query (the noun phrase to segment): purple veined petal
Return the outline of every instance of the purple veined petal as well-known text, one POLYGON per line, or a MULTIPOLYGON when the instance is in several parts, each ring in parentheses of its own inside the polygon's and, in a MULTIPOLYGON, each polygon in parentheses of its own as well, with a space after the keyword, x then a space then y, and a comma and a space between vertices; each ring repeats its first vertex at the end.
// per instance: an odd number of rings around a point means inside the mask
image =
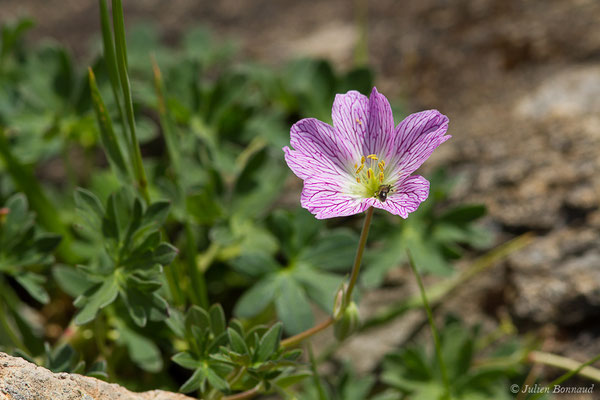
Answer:
POLYGON ((442 143, 449 139, 452 136, 446 134, 448 127, 448 118, 436 110, 430 110, 410 115, 397 126, 394 139, 392 143, 392 151, 395 153, 391 155, 389 164, 393 166, 393 171, 391 174, 396 176, 398 180, 402 180, 411 174, 423 164, 431 155, 434 150, 442 143))
POLYGON ((303 180, 316 175, 325 175, 329 174, 334 175, 339 175, 340 173, 339 169, 333 166, 331 163, 320 160, 316 160, 312 155, 307 155, 300 151, 291 150, 287 145, 283 149, 285 156, 285 161, 293 172, 297 176, 303 180))
MULTIPOLYGON (((290 143, 296 151, 313 160, 315 164, 320 164, 329 171, 337 171, 341 173, 347 171, 348 165, 352 164, 347 160, 351 157, 344 148, 339 145, 341 140, 336 139, 334 128, 329 125, 319 120, 311 118, 301 120, 293 125, 290 131, 291 139, 290 143)), ((305 158, 303 162, 308 164, 309 160, 305 158)), ((294 172, 301 177, 295 170, 294 172)))
POLYGON ((428 198, 430 184, 426 179, 418 175, 408 177, 402 184, 400 184, 387 198, 385 202, 376 201, 373 205, 377 208, 383 209, 393 214, 398 215, 405 219, 407 218, 409 214, 417 210, 420 204, 428 198))
POLYGON ((332 181, 319 177, 314 177, 305 180, 301 196, 301 206, 311 212, 318 219, 323 219, 353 215, 363 212, 372 204, 365 199, 357 198, 343 192, 344 181, 332 181))
POLYGON ((332 118, 335 131, 338 136, 353 160, 359 160, 364 151, 363 145, 367 136, 369 105, 369 99, 357 91, 350 91, 345 94, 337 94, 334 101, 332 109, 332 118))
POLYGON ((368 112, 367 135, 365 139, 364 150, 365 154, 377 154, 384 157, 388 154, 384 154, 390 148, 392 140, 394 136, 394 121, 391 107, 386 97, 378 92, 376 88, 374 87, 369 98, 368 112))

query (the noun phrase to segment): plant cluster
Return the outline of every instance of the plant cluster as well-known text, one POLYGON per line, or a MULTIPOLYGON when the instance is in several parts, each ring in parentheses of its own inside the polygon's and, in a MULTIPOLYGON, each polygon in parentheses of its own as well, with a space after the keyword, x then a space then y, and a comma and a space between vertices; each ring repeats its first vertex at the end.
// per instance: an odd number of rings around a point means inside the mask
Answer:
MULTIPOLYGON (((441 170, 431 176, 430 198, 405 221, 391 215, 376 216, 355 297, 346 282, 355 258, 357 243, 365 244, 354 219, 321 222, 297 204, 300 187, 284 164, 283 146, 289 145, 289 126, 302 117, 316 117, 329 123, 334 96, 352 89, 369 94, 373 85, 373 71, 363 66, 339 74, 328 61, 303 58, 278 70, 236 60, 233 44, 218 44, 205 29, 190 30, 176 49, 162 46, 154 29, 144 24, 129 31, 127 42, 121 0, 100 1, 102 52, 85 71, 60 44, 47 44, 33 48, 22 40, 32 21, 26 19, 2 26, 0 60, 0 349, 29 359, 52 370, 82 373, 117 382, 138 390, 160 387, 195 394, 204 399, 249 398, 264 393, 307 399, 506 398, 505 382, 521 375, 522 345, 515 345, 501 367, 483 367, 499 359, 489 345, 477 347, 482 335, 452 320, 441 331, 442 350, 453 385, 450 391, 443 385, 435 359, 416 342, 382 359, 380 376, 356 377, 351 366, 341 366, 339 376, 320 376, 316 365, 324 360, 302 352, 301 343, 313 333, 333 324, 339 341, 366 327, 385 323, 420 305, 409 298, 359 322, 360 291, 382 287, 389 271, 406 264, 408 249, 420 272, 461 280, 451 264, 467 250, 489 248, 492 236, 476 223, 486 213, 483 205, 450 205, 448 198, 452 186, 441 170), (315 307, 331 317, 316 327, 315 307)), ((435 301, 450 290, 445 286, 435 301)))

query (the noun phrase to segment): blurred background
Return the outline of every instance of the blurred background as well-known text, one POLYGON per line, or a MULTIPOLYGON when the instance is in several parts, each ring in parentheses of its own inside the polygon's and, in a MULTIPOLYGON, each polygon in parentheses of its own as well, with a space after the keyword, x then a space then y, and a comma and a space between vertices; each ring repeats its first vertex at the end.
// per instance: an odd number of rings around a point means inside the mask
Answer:
MULTIPOLYGON (((226 63, 248 60, 278 70, 297 57, 323 58, 341 73, 357 66, 370 68, 379 91, 389 97, 399 116, 434 107, 449 116, 451 140, 436 151, 424 168, 426 177, 442 165, 455 183, 443 204, 480 203, 489 211, 480 224, 491 236, 487 249, 530 231, 536 236, 532 243, 485 271, 441 305, 442 309, 459 314, 465 321, 495 327, 507 321, 518 333, 536 337, 543 351, 558 353, 583 362, 600 352, 600 241, 600 173, 600 2, 593 0, 409 0, 252 1, 126 0, 124 6, 130 51, 138 50, 141 57, 155 51, 156 43, 178 49, 187 32, 201 25, 211 33, 212 40, 232 56, 226 63)), ((0 24, 27 16, 36 22, 24 38, 30 46, 53 40, 74 54, 77 65, 90 65, 100 52, 98 7, 96 2, 75 0, 51 1, 23 0, 0 0, 0 24)), ((347 342, 345 354, 353 354, 358 371, 371 371, 390 346, 405 339, 395 326, 347 342)), ((387 276, 388 285, 366 295, 363 316, 396 296, 397 291, 414 292, 414 283, 404 268, 387 276)), ((290 194, 282 200, 285 205, 297 201, 301 183, 292 176, 287 179, 290 194)), ((64 174, 59 167, 38 174, 59 181, 64 174)), ((473 250, 458 262, 458 269, 469 264, 480 252, 473 250)))

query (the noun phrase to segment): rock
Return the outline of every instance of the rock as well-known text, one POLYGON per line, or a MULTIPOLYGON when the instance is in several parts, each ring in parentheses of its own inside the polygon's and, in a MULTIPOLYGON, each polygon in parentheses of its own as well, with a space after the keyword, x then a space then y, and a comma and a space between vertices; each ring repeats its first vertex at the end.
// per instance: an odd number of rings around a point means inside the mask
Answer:
POLYGON ((0 400, 144 400, 194 400, 190 397, 180 394, 157 390, 140 393, 131 392, 116 384, 111 384, 97 379, 76 374, 60 373, 54 373, 42 367, 37 366, 21 358, 11 356, 0 352, 0 400))

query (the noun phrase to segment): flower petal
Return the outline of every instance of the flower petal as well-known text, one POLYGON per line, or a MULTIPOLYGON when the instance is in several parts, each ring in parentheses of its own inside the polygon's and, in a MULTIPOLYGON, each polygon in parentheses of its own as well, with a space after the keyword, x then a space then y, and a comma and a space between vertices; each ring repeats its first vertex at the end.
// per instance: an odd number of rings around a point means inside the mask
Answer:
POLYGON ((318 219, 324 219, 351 215, 363 212, 369 207, 371 202, 343 193, 343 183, 338 181, 333 181, 319 177, 313 177, 305 180, 301 198, 301 203, 302 207, 310 211, 318 219))
POLYGON ((386 97, 378 92, 375 86, 369 98, 369 102, 367 130, 367 137, 365 138, 364 151, 368 154, 377 154, 385 158, 389 155, 385 153, 390 147, 390 143, 394 136, 394 121, 391 107, 386 97))
POLYGON ((357 91, 350 91, 345 94, 337 94, 334 101, 332 109, 332 116, 334 128, 337 135, 345 145, 354 160, 359 160, 363 153, 363 145, 367 136, 369 105, 369 99, 357 91))
POLYGON ((373 205, 377 208, 383 209, 393 214, 398 215, 406 219, 409 213, 414 212, 422 202, 428 198, 430 184, 426 179, 418 175, 409 177, 387 197, 385 202, 376 201, 373 205))
POLYGON ((427 160, 435 149, 442 143, 449 139, 452 136, 446 134, 448 127, 448 118, 436 110, 429 110, 410 115, 397 126, 395 135, 392 146, 392 150, 394 153, 390 159, 393 160, 390 164, 395 165, 394 174, 400 179, 410 175, 427 160))
POLYGON ((289 156, 287 156, 288 151, 284 150, 286 153, 286 161, 295 159, 295 167, 290 166, 297 176, 303 179, 315 171, 326 170, 332 172, 342 173, 347 170, 349 164, 348 160, 350 156, 344 147, 340 145, 341 140, 336 139, 334 129, 329 125, 323 122, 313 118, 307 118, 300 121, 293 125, 290 132, 291 136, 291 144, 296 151, 289 156), (303 165, 308 170, 305 173, 301 171, 303 165))

